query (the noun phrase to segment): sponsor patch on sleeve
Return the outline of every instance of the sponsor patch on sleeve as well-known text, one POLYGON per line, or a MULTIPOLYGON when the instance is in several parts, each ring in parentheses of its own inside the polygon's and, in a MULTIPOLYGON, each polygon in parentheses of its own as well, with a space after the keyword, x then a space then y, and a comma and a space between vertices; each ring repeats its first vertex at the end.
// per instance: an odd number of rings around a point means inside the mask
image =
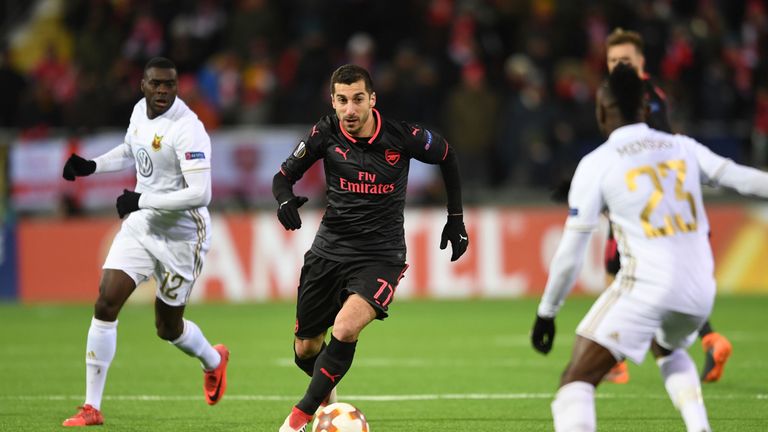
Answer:
POLYGON ((568 213, 569 216, 578 216, 579 213, 578 208, 569 208, 568 213))
POLYGON ((186 160, 205 159, 205 153, 203 152, 186 152, 185 154, 185 158, 186 160))

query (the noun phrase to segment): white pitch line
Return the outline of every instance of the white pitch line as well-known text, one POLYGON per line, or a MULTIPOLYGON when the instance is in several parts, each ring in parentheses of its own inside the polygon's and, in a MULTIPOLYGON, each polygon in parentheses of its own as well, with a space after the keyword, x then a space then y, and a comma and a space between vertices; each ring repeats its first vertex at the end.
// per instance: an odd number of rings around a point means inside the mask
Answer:
MULTIPOLYGON (((343 399, 350 400, 388 402, 411 401, 456 400, 508 400, 531 399, 552 399, 555 395, 551 393, 468 393, 464 394, 427 394, 393 395, 344 395, 343 399)), ((176 401, 199 400, 201 396, 169 395, 106 395, 103 399, 118 401, 176 401)), ((40 401, 79 400, 83 399, 83 395, 0 395, 0 400, 40 401)), ((232 401, 294 401, 299 395, 286 396, 282 395, 231 395, 227 394, 226 399, 232 401)), ((666 399, 667 395, 661 393, 657 395, 639 394, 603 394, 599 393, 595 396, 600 399, 666 399)), ((724 394, 706 396, 705 400, 748 399, 768 400, 768 394, 724 394)))
MULTIPOLYGON (((362 368, 373 367, 371 368, 388 367, 413 368, 457 367, 465 367, 469 366, 478 367, 491 367, 514 368, 523 366, 528 367, 547 367, 546 363, 543 363, 537 359, 526 360, 510 359, 488 359, 484 360, 452 358, 448 359, 418 358, 364 358, 366 359, 355 360, 355 368, 362 368)), ((295 368, 295 360, 292 358, 283 358, 275 359, 272 364, 279 367, 291 368, 295 368)))

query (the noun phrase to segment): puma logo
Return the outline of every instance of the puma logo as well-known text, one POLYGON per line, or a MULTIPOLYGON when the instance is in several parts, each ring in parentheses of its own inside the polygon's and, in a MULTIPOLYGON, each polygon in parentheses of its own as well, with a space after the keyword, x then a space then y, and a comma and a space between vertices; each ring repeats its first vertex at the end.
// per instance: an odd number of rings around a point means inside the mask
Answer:
POLYGON ((468 237, 466 236, 462 236, 464 235, 459 234, 460 241, 468 241, 468 237))
POLYGON ((329 373, 325 368, 321 368, 321 373, 323 373, 325 375, 334 383, 336 382, 336 378, 338 378, 342 376, 343 375, 339 374, 334 375, 329 373))
POLYGON ((346 151, 341 150, 339 146, 335 147, 335 152, 336 152, 342 155, 345 161, 347 160, 347 152, 348 154, 349 150, 348 148, 346 151))
POLYGON ((318 133, 319 131, 317 129, 317 125, 313 125, 310 137, 311 137, 318 133))
POLYGON ((413 136, 417 136, 415 135, 422 129, 418 128, 413 128, 412 133, 413 136))

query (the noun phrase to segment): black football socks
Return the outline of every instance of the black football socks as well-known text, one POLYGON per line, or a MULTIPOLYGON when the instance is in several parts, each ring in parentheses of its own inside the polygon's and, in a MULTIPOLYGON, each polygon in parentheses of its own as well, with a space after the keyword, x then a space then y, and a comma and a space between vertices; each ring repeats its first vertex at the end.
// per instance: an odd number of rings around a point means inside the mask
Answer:
POLYGON ((296 406, 303 412, 309 414, 313 414, 328 395, 344 376, 351 366, 354 356, 357 341, 353 342, 341 342, 331 335, 331 341, 327 346, 317 357, 311 381, 303 399, 296 406))

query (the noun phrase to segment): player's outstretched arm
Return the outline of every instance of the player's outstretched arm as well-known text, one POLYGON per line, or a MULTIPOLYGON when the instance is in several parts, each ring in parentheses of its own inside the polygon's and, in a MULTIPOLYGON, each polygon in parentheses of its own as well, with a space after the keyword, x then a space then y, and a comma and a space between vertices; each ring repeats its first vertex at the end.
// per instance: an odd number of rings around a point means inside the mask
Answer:
POLYGON ((768 198, 768 173, 754 168, 738 164, 713 152, 704 145, 684 136, 687 143, 692 145, 702 173, 702 183, 724 186, 735 190, 743 195, 753 195, 768 198))
POLYGON ((63 178, 68 181, 74 181, 77 176, 87 176, 93 174, 96 170, 97 163, 92 160, 88 160, 83 158, 78 155, 73 153, 66 162, 63 168, 63 178))
POLYGON ((721 185, 731 188, 743 195, 751 195, 768 198, 768 173, 755 168, 744 166, 731 162, 725 164, 721 170, 720 178, 716 181, 721 185))
POLYGON ((554 319, 568 294, 572 288, 581 269, 591 233, 590 231, 582 231, 571 229, 566 229, 551 263, 549 275, 543 296, 538 307, 536 319, 531 335, 533 347, 538 351, 546 354, 551 350, 554 339, 555 331, 554 319))
POLYGON ((95 173, 119 171, 133 165, 134 161, 130 148, 127 144, 123 143, 106 153, 91 160, 85 159, 76 154, 72 154, 67 161, 63 169, 63 178, 69 181, 74 181, 77 176, 87 176, 95 173))

